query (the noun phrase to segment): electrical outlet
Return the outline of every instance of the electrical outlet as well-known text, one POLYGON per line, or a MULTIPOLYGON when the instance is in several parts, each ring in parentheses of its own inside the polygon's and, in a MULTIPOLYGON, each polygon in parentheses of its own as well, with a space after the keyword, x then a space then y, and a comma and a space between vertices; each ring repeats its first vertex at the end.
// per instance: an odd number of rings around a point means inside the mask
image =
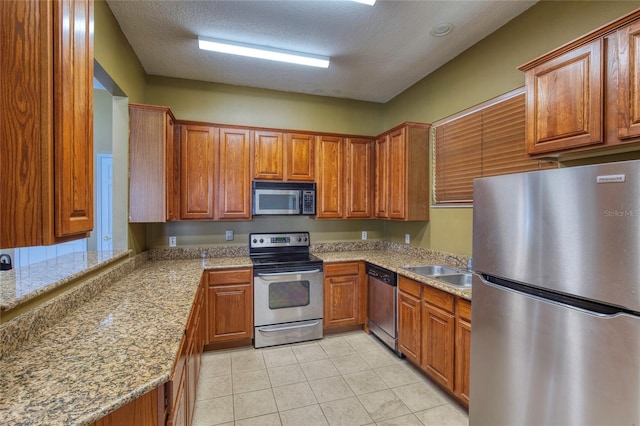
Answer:
POLYGON ((176 247, 177 242, 177 238, 174 236, 170 236, 169 239, 169 246, 172 247, 176 247))
POLYGON ((367 231, 362 231, 362 234, 361 239, 363 240, 367 240, 367 236, 368 237, 367 231))
POLYGON ((226 230, 225 235, 226 242, 227 241, 232 241, 234 237, 234 231, 232 230, 226 230))
POLYGON ((410 234, 405 234, 405 244, 410 244, 410 234))

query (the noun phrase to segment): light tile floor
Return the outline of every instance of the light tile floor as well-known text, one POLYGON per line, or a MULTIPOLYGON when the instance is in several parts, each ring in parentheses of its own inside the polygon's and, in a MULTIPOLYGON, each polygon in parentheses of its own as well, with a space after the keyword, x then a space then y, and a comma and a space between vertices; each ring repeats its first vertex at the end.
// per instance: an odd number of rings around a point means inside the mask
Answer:
POLYGON ((467 412, 406 361, 397 357, 374 337, 361 331, 328 336, 321 340, 263 349, 245 348, 204 353, 194 418, 194 426, 224 425, 229 426, 266 426, 275 425, 294 426, 419 425, 468 425, 467 412))

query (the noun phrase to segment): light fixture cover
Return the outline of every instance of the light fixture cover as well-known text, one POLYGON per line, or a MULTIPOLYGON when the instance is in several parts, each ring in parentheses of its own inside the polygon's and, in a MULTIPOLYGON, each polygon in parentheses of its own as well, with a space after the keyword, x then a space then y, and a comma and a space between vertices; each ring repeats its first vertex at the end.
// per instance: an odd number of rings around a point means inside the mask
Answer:
POLYGON ((376 0, 352 0, 352 1, 364 4, 371 6, 373 6, 376 2, 376 0))
POLYGON ((264 46, 255 45, 218 39, 210 38, 199 36, 198 39, 200 49, 263 59, 304 65, 324 68, 328 68, 330 61, 329 57, 280 49, 264 46))

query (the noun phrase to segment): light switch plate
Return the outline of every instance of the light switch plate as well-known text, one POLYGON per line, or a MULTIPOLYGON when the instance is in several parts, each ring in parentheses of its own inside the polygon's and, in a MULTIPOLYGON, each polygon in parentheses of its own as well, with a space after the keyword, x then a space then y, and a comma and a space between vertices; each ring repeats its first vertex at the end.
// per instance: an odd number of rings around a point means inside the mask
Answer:
POLYGON ((410 244, 410 234, 405 234, 405 244, 410 244))
POLYGON ((234 237, 234 233, 233 230, 227 230, 225 233, 225 237, 226 241, 232 241, 234 237))
POLYGON ((367 231, 362 231, 362 234, 361 239, 363 240, 367 240, 368 235, 367 231))
POLYGON ((172 247, 176 247, 177 242, 177 238, 174 236, 170 236, 169 239, 169 246, 172 247))

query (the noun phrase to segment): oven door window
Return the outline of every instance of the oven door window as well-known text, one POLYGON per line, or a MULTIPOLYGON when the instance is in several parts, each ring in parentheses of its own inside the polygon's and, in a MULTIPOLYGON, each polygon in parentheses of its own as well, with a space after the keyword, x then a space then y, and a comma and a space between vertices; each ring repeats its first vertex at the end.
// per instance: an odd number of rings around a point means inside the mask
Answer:
POLYGON ((269 284, 268 305, 271 310, 277 309, 308 306, 310 302, 310 283, 306 280, 299 280, 297 281, 289 281, 277 282, 269 284))

